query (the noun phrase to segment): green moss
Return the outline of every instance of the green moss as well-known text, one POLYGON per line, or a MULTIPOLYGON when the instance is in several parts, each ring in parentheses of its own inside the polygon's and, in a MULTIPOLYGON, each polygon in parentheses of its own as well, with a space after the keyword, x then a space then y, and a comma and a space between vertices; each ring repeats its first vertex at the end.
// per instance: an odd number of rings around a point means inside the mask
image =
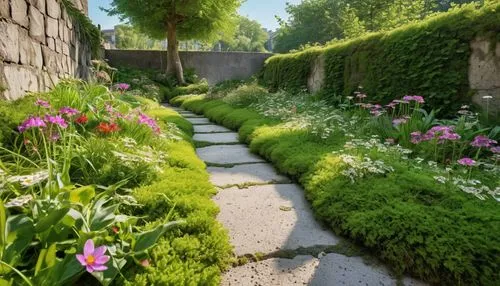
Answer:
POLYGON ((410 273, 419 278, 440 285, 497 285, 500 281, 499 273, 500 261, 500 218, 498 214, 498 204, 492 200, 481 201, 470 195, 437 183, 433 178, 433 172, 413 167, 405 161, 381 153, 373 155, 385 161, 390 161, 395 170, 387 175, 366 177, 353 183, 343 175, 344 165, 341 158, 331 152, 342 149, 347 139, 340 136, 333 136, 327 140, 321 140, 303 131, 284 126, 279 122, 269 120, 248 109, 236 108, 217 100, 211 102, 203 97, 180 97, 176 102, 187 108, 207 115, 213 120, 234 129, 239 129, 241 139, 249 143, 251 150, 271 161, 282 172, 297 179, 305 188, 306 196, 311 203, 316 216, 338 233, 376 253, 399 274, 410 273))
POLYGON ((442 115, 448 115, 456 111, 464 103, 471 103, 468 75, 469 59, 471 53, 470 42, 478 36, 498 37, 500 30, 500 3, 479 9, 468 7, 437 15, 419 23, 405 26, 392 31, 372 34, 348 41, 337 43, 320 49, 314 48, 298 53, 274 56, 267 60, 262 79, 271 89, 284 88, 303 88, 307 83, 314 59, 320 55, 324 58, 325 66, 324 90, 322 94, 326 99, 341 95, 349 96, 361 85, 371 100, 385 103, 408 94, 418 94, 424 96, 429 104, 436 109, 441 109, 442 115))

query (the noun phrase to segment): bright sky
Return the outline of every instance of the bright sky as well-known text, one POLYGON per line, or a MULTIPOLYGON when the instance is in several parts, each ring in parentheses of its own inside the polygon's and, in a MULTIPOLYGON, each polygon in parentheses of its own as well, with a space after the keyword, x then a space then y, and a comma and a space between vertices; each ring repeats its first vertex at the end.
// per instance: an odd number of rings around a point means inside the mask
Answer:
MULTIPOLYGON (((240 7, 240 14, 248 17, 259 22, 265 28, 270 29, 274 29, 278 28, 278 24, 275 18, 275 14, 282 18, 288 18, 285 10, 286 2, 294 4, 301 2, 303 0, 248 0, 240 7)), ((89 16, 95 24, 100 24, 102 29, 110 29, 120 22, 117 17, 111 17, 99 9, 99 7, 109 8, 110 0, 89 0, 89 16)))

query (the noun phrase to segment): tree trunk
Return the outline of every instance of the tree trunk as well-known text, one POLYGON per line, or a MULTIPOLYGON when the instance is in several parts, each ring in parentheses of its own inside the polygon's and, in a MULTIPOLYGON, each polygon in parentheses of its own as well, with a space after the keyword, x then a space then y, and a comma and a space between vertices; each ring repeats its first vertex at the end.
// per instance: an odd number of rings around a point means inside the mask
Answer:
POLYGON ((176 31, 176 24, 169 22, 168 24, 167 39, 168 43, 167 50, 167 74, 174 75, 176 76, 179 85, 185 85, 185 80, 184 80, 182 64, 179 55, 178 49, 178 45, 176 31))

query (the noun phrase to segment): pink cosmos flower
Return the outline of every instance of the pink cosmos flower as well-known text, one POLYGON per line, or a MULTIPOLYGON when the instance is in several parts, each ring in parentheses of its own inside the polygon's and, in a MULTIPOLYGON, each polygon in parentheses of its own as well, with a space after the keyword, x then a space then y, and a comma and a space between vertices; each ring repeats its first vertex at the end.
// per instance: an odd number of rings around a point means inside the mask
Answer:
POLYGON ((47 123, 50 123, 58 126, 64 129, 68 127, 66 120, 59 115, 54 116, 50 115, 46 115, 45 118, 44 118, 47 123))
POLYGON ((41 99, 37 99, 37 102, 36 100, 35 105, 45 108, 50 108, 51 106, 49 102, 47 101, 45 101, 41 99))
POLYGON ((486 136, 482 135, 477 135, 471 143, 471 146, 479 148, 484 147, 490 147, 495 144, 497 144, 497 141, 491 139, 486 136))
POLYGON ((71 117, 72 116, 76 115, 80 113, 77 109, 69 108, 71 107, 64 107, 59 110, 60 115, 61 114, 64 114, 71 117))
POLYGON ((459 164, 465 166, 474 166, 476 163, 477 162, 472 159, 467 157, 465 157, 459 160, 458 161, 459 164))
POLYGON ((91 273, 95 271, 103 271, 107 270, 107 266, 103 265, 109 262, 110 256, 104 255, 107 250, 106 246, 101 246, 94 249, 94 243, 92 239, 88 239, 84 246, 83 254, 76 254, 76 258, 80 263, 81 265, 86 267, 87 272, 91 273))
POLYGON ((30 117, 27 119, 19 126, 18 127, 19 132, 21 132, 21 133, 29 129, 33 128, 37 128, 46 127, 46 123, 39 117, 30 117))

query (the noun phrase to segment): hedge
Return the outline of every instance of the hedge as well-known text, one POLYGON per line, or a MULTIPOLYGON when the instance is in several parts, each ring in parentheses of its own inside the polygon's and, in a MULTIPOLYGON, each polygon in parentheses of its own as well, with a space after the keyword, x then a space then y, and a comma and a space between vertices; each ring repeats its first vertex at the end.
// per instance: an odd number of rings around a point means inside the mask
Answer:
POLYGON ((336 232, 373 250, 399 274, 408 273, 436 285, 500 285, 500 219, 498 215, 498 203, 492 200, 481 201, 461 192, 451 192, 443 185, 436 183, 431 172, 425 169, 409 168, 406 161, 380 153, 376 159, 390 161, 395 170, 388 175, 367 177, 353 184, 342 175, 341 158, 332 152, 344 149, 346 138, 332 135, 328 140, 320 140, 306 131, 292 129, 276 121, 270 120, 249 109, 233 107, 219 100, 209 100, 202 96, 177 97, 172 103, 204 115, 214 121, 239 131, 240 139, 250 144, 250 149, 273 163, 280 171, 299 181, 303 186, 316 216, 322 220, 336 232))
POLYGON ((497 43, 500 33, 500 4, 493 4, 480 9, 469 6, 431 17, 421 22, 401 27, 392 31, 375 33, 351 40, 330 45, 323 48, 312 48, 302 52, 275 56, 267 60, 261 79, 271 88, 305 88, 311 71, 311 65, 317 57, 322 56, 325 64, 325 75, 322 95, 326 98, 343 95, 350 96, 360 85, 371 100, 386 103, 407 94, 416 94, 424 96, 433 107, 443 109, 444 113, 458 110, 461 104, 470 103, 472 93, 469 88, 468 77, 469 60, 471 53, 470 43, 477 37, 483 37, 497 43))

